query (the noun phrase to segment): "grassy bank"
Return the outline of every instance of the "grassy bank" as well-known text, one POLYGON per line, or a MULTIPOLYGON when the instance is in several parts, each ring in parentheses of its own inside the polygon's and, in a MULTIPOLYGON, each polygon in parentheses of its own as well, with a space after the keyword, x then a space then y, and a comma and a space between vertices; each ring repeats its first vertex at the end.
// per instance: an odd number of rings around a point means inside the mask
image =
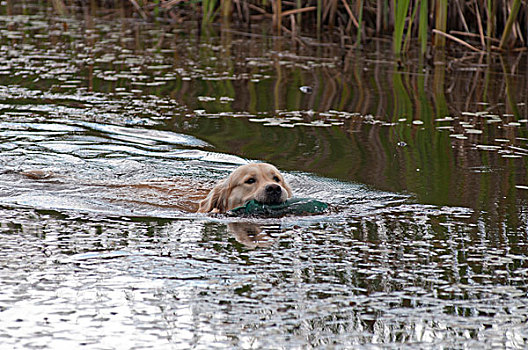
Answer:
POLYGON ((424 53, 428 46, 440 47, 454 44, 473 51, 505 51, 526 49, 528 44, 528 2, 519 0, 477 0, 473 1, 451 0, 274 0, 203 0, 199 1, 173 0, 50 0, 58 13, 65 13, 69 5, 82 3, 84 6, 125 9, 146 20, 181 22, 190 19, 199 20, 204 25, 220 22, 226 24, 249 27, 253 24, 268 25, 275 34, 288 35, 302 42, 302 37, 307 35, 326 40, 338 41, 345 46, 355 46, 373 37, 388 36, 392 38, 394 53, 401 53, 408 50, 413 40, 417 40, 424 53))

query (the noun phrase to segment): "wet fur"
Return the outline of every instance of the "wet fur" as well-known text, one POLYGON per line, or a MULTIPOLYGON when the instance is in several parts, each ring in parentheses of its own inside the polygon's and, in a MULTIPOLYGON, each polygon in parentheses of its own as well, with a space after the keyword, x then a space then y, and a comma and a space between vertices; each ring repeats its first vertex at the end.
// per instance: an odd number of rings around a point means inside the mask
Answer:
POLYGON ((219 182, 209 193, 205 199, 201 201, 199 207, 198 211, 203 213, 208 212, 223 212, 227 211, 227 199, 230 192, 229 188, 226 183, 227 181, 224 179, 219 182))
POLYGON ((220 181, 209 193, 205 199, 200 202, 198 212, 204 213, 208 212, 219 213, 223 213, 234 208, 242 205, 249 200, 254 199, 263 202, 271 201, 276 202, 283 202, 292 196, 291 189, 280 172, 272 165, 264 163, 254 163, 241 166, 231 173, 227 178, 220 181), (267 186, 272 186, 278 191, 277 185, 280 189, 280 198, 276 198, 270 199, 269 193, 265 190, 267 186), (248 178, 255 178, 254 186, 246 182, 248 178))

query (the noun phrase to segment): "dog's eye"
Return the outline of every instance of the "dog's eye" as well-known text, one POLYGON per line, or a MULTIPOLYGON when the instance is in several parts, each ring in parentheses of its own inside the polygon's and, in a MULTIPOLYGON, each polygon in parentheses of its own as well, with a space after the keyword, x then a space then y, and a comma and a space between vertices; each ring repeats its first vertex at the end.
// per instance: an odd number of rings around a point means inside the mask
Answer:
POLYGON ((280 178, 278 176, 274 176, 273 179, 275 182, 280 182, 280 178))
POLYGON ((256 182, 257 181, 253 178, 250 178, 246 180, 245 183, 248 184, 252 184, 256 182))

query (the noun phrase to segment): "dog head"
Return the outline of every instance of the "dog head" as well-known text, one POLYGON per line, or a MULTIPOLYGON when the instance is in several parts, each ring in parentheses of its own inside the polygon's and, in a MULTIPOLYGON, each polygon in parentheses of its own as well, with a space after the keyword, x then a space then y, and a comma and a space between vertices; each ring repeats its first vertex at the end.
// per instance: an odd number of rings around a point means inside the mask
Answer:
POLYGON ((243 205, 250 200, 254 200, 266 204, 277 204, 282 203, 292 196, 291 189, 280 172, 272 165, 264 163, 254 163, 240 166, 225 179, 219 182, 201 203, 198 212, 224 212, 243 205))

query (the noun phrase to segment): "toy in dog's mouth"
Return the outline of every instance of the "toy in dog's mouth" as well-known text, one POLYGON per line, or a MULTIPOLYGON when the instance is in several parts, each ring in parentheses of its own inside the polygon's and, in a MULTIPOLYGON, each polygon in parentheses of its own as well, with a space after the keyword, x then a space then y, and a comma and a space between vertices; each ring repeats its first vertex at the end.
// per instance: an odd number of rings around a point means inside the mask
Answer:
POLYGON ((286 215, 306 215, 321 214, 328 210, 329 206, 328 204, 314 199, 306 198, 290 198, 284 202, 276 204, 267 204, 252 200, 247 202, 242 206, 233 209, 228 212, 228 214, 239 216, 255 216, 278 217, 286 215))

